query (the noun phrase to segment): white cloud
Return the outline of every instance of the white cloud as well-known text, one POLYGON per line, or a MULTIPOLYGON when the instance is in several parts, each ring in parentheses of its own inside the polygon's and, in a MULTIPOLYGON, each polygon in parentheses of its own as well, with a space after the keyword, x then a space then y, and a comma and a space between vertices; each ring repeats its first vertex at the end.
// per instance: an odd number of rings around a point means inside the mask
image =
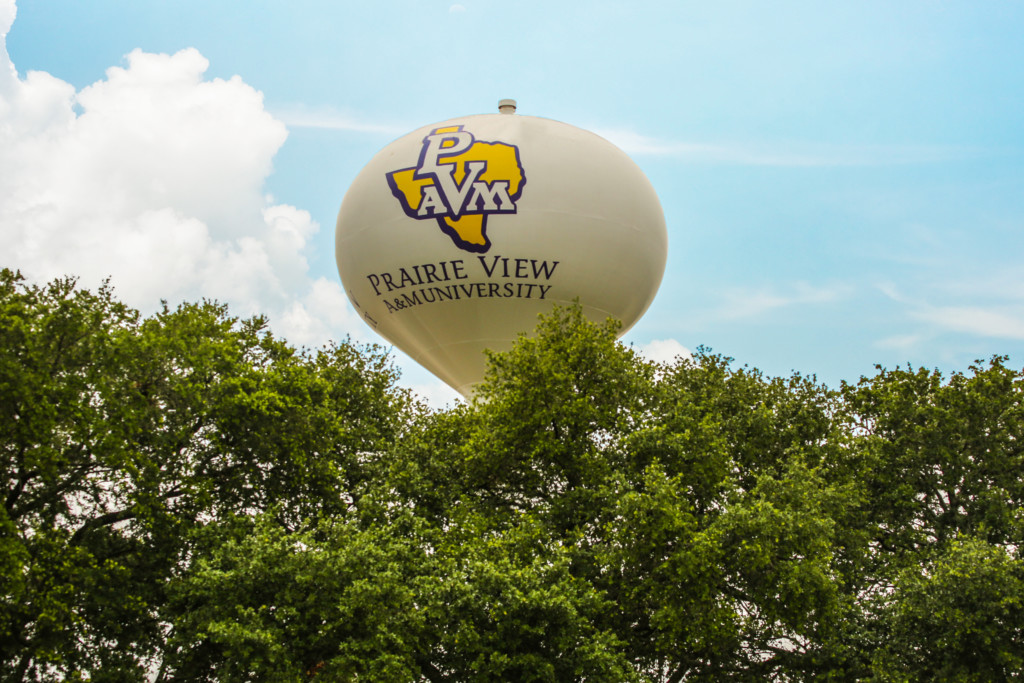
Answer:
POLYGON ((917 334, 906 334, 902 335, 895 335, 875 341, 873 345, 877 348, 888 349, 893 349, 902 351, 911 350, 918 348, 920 344, 928 339, 925 335, 917 334))
POLYGON ((893 283, 888 281, 877 283, 875 286, 883 295, 892 300, 899 303, 910 303, 910 299, 893 283))
POLYGON ((13 67, 6 52, 6 37, 16 17, 16 5, 14 0, 0 0, 0 51, 2 51, 4 64, 3 67, 5 70, 9 68, 13 71, 13 67))
POLYGON ((683 159, 693 163, 714 163, 756 166, 799 167, 870 166, 929 163, 980 156, 981 151, 973 148, 938 146, 830 145, 792 141, 780 146, 746 142, 712 143, 699 143, 665 140, 643 135, 631 130, 594 127, 594 131, 630 154, 641 156, 665 156, 683 159))
POLYGON ((916 312, 914 316, 948 330, 982 336, 1018 340, 1024 340, 1024 307, 944 306, 946 307, 928 307, 916 312))
POLYGON ((275 331, 294 343, 313 346, 363 332, 337 281, 311 278, 306 257, 310 238, 320 229, 308 212, 286 205, 274 205, 263 189, 274 157, 287 137, 286 126, 265 111, 262 94, 236 76, 228 80, 204 78, 209 62, 193 48, 170 55, 132 51, 123 66, 109 68, 104 79, 79 90, 49 74, 32 70, 21 79, 6 51, 6 35, 14 18, 14 4, 0 1, 0 266, 15 268, 37 282, 64 275, 78 275, 84 287, 94 287, 109 275, 120 299, 149 313, 164 299, 170 302, 208 298, 224 301, 236 315, 267 314, 275 331))
MULTIPOLYGON (((991 257, 976 265, 972 264, 972 269, 964 274, 950 275, 948 266, 941 279, 930 286, 934 289, 941 291, 946 298, 965 297, 1024 305, 1024 271, 1017 262, 1006 265, 996 262, 991 257)), ((1015 254, 1016 244, 1007 244, 1005 248, 1009 254, 1015 254)), ((1024 228, 1024 223, 1019 227, 1024 228)))
POLYGON ((662 340, 653 340, 646 344, 641 344, 637 346, 637 350, 647 359, 659 363, 674 363, 678 358, 687 359, 692 357, 691 351, 674 339, 666 339, 662 340))
POLYGON ((435 382, 431 383, 418 383, 410 385, 409 388, 416 394, 425 400, 428 405, 436 409, 450 408, 460 403, 465 403, 466 399, 460 394, 443 382, 435 382))
POLYGON ((720 319, 735 319, 753 317, 773 310, 796 305, 810 305, 834 302, 848 295, 850 291, 849 287, 841 285, 826 286, 820 287, 800 282, 788 287, 788 291, 779 292, 776 288, 752 289, 734 289, 724 293, 724 300, 716 310, 716 317, 720 319))
POLYGON ((360 120, 356 117, 336 110, 329 107, 311 107, 299 104, 293 104, 274 108, 273 115, 291 128, 311 128, 397 136, 407 132, 415 126, 391 124, 371 123, 360 120))
POLYGON ((356 336, 355 331, 361 332, 365 327, 350 306, 340 286, 335 282, 321 277, 314 280, 305 295, 293 301, 282 314, 280 320, 282 328, 288 330, 287 336, 290 342, 298 346, 316 347, 328 340, 341 341, 340 332, 356 336))
MULTIPOLYGON (((986 273, 963 276, 948 276, 937 282, 927 283, 927 293, 907 294, 887 282, 876 286, 888 298, 907 307, 910 318, 932 325, 932 335, 935 329, 1001 339, 1024 340, 1024 281, 1018 269, 993 266, 986 273), (932 302, 942 299, 939 305, 932 302)), ((918 334, 907 337, 908 343, 902 344, 903 336, 880 341, 875 345, 892 347, 907 346, 925 337, 918 334)))

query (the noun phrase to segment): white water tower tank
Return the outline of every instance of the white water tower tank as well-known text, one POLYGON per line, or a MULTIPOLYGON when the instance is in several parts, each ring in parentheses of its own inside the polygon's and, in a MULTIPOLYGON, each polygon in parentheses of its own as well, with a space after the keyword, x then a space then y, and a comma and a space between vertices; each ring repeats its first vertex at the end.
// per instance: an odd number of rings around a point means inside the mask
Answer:
POLYGON ((611 317, 622 321, 624 334, 649 307, 661 281, 666 262, 667 236, 663 213, 654 189, 639 167, 619 148, 595 134, 558 121, 516 114, 514 100, 501 100, 497 114, 460 117, 422 127, 385 146, 357 176, 343 199, 336 226, 336 258, 343 286, 358 314, 379 334, 466 397, 483 378, 486 366, 484 350, 507 351, 520 333, 532 333, 540 314, 578 300, 586 317, 599 322, 611 317))

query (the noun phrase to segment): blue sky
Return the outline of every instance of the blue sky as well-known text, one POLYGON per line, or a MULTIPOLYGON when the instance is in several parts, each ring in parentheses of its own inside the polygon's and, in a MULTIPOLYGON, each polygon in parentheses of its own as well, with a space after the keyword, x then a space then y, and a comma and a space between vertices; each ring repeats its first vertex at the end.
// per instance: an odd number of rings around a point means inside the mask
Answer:
MULTIPOLYGON (((300 344, 348 334, 374 341, 340 296, 333 256, 333 225, 345 188, 382 146, 414 128, 458 115, 493 112, 500 98, 516 98, 520 113, 556 119, 600 133, 626 150, 650 178, 664 207, 670 244, 666 275, 654 304, 625 339, 641 347, 709 347, 771 374, 812 373, 831 385, 872 373, 875 362, 963 370, 973 359, 1008 353, 1016 367, 1024 363, 1024 39, 1024 2, 458 2, 209 2, 149 0, 19 0, 0 0, 0 25, 9 58, 0 57, 0 238, 0 262, 43 280, 59 272, 81 273, 84 283, 108 273, 133 305, 150 311, 161 298, 216 296, 241 313, 268 311, 277 329, 300 344), (105 240, 118 240, 116 254, 98 246, 105 240)), ((399 355, 408 383, 439 402, 452 396, 399 355)))

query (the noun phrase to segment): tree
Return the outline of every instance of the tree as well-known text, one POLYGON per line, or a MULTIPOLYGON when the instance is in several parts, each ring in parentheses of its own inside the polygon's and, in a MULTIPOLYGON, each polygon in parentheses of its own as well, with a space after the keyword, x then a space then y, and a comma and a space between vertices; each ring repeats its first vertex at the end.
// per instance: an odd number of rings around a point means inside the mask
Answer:
POLYGON ((934 546, 943 551, 950 542, 965 534, 979 537, 998 545, 1017 545, 1024 539, 1018 513, 1024 503, 1024 444, 1020 438, 1024 430, 1024 393, 1020 374, 1005 366, 1007 358, 997 356, 985 367, 980 362, 971 366, 969 375, 954 373, 947 382, 939 372, 920 369, 880 370, 877 376, 843 388, 852 430, 860 434, 852 462, 857 477, 863 480, 871 502, 868 522, 876 531, 885 551, 895 558, 902 556, 915 565, 921 551, 934 546))
POLYGON ((166 584, 195 558, 192 532, 219 520, 273 510, 284 525, 315 514, 342 513, 375 465, 363 457, 395 437, 410 401, 392 385, 396 376, 379 349, 360 350, 347 343, 313 352, 297 352, 265 331, 262 318, 240 322, 215 303, 187 304, 145 320, 116 300, 107 286, 92 294, 66 278, 42 287, 26 284, 21 276, 6 269, 0 273, 0 454, 6 485, 2 524, 4 553, 1 674, 10 680, 43 680, 67 678, 138 678, 157 660, 166 634, 166 584))
MULTIPOLYGON (((878 369, 878 374, 842 388, 845 430, 853 436, 849 448, 839 452, 833 466, 836 474, 858 483, 862 490, 846 524, 851 542, 839 549, 846 558, 842 587, 851 608, 845 623, 848 667, 863 678, 870 673, 883 680, 956 679, 951 668, 940 675, 930 668, 943 642, 964 642, 964 622, 950 615, 986 614, 994 611, 984 598, 972 603, 978 585, 964 581, 963 592, 939 589, 927 606, 933 616, 916 622, 907 615, 920 614, 924 604, 917 589, 928 585, 930 567, 949 589, 958 574, 941 573, 954 562, 963 576, 992 576, 996 566, 1012 575, 1020 570, 1021 512, 1024 494, 1022 437, 1024 433, 1024 374, 1006 367, 1007 358, 996 356, 987 365, 977 361, 966 373, 953 373, 948 379, 934 369, 878 369), (874 658, 874 652, 900 652, 904 654, 874 658), (901 635, 893 642, 895 628, 901 635), (995 557, 1006 557, 993 565, 995 557)), ((1004 628, 1021 631, 1024 619, 1012 610, 1004 628)), ((988 645, 977 652, 995 653, 988 645)))
POLYGON ((117 302, 108 287, 91 294, 65 279, 37 288, 7 270, 0 279, 0 444, 7 485, 0 537, 2 676, 9 680, 299 681, 617 681, 1006 680, 1022 675, 1024 566, 1020 557, 1024 378, 1000 357, 945 378, 935 370, 885 370, 834 391, 801 374, 775 379, 706 350, 670 364, 652 364, 616 341, 617 323, 591 324, 578 306, 557 309, 505 354, 495 354, 479 400, 442 411, 427 410, 401 389, 383 351, 346 343, 300 352, 268 333, 262 320, 239 321, 211 301, 168 308, 146 319, 117 302))
POLYGON ((826 453, 835 448, 834 394, 801 377, 768 381, 757 372, 730 369, 728 360, 708 353, 672 367, 656 367, 615 342, 615 324, 592 325, 577 307, 559 310, 541 322, 534 337, 522 339, 510 353, 496 356, 480 402, 432 423, 413 449, 397 451, 393 472, 415 472, 427 478, 399 492, 417 510, 424 509, 449 534, 469 523, 467 542, 481 536, 501 539, 531 531, 539 554, 546 548, 564 549, 573 578, 590 586, 610 607, 592 615, 599 632, 613 634, 632 669, 645 680, 711 680, 729 676, 763 679, 784 671, 802 671, 835 617, 839 596, 832 582, 831 550, 835 534, 834 514, 845 505, 843 494, 817 471, 826 453))
POLYGON ((886 641, 874 654, 874 665, 881 681, 915 681, 938 680, 963 682, 1019 679, 1024 668, 1024 567, 1005 550, 977 538, 965 537, 951 542, 933 560, 922 566, 905 569, 897 580, 893 598, 885 612, 886 641))

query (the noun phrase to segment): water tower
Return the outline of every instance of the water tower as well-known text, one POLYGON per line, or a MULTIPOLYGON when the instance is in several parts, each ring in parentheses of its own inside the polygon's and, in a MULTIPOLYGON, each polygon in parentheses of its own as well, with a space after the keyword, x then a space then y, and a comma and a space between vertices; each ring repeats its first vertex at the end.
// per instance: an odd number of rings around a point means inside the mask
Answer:
POLYGON ((484 350, 507 351, 519 334, 533 331, 540 314, 578 300, 586 317, 598 322, 610 317, 623 321, 622 334, 638 320, 652 302, 665 270, 667 244, 665 221, 657 195, 645 175, 625 153, 598 135, 555 120, 516 114, 515 101, 502 100, 497 114, 459 117, 419 128, 386 146, 360 171, 343 199, 336 226, 336 258, 343 285, 356 311, 375 331, 466 397, 483 378, 486 366, 484 350))

